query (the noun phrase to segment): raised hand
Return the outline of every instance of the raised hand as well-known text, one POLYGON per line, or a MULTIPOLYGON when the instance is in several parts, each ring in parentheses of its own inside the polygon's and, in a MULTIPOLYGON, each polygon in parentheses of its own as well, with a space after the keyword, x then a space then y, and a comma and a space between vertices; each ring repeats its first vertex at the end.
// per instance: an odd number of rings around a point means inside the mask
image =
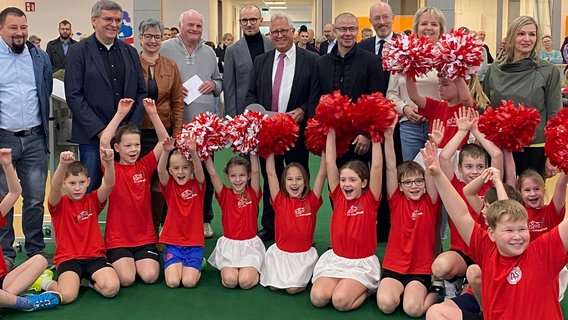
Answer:
POLYGON ((124 98, 119 101, 118 106, 117 113, 126 115, 130 110, 134 102, 134 100, 130 98, 124 98))
POLYGON ((175 149, 175 139, 172 137, 167 137, 167 138, 163 140, 162 144, 163 148, 164 151, 169 153, 171 151, 175 149))
POLYGON ((102 162, 108 163, 112 163, 113 160, 114 162, 114 153, 113 149, 101 148, 100 149, 100 157, 102 162))
POLYGON ((472 127, 475 120, 472 116, 471 111, 471 109, 466 107, 460 107, 458 111, 454 113, 454 117, 456 118, 456 123, 459 131, 460 130, 470 130, 472 127))
POLYGON ((153 99, 149 98, 144 98, 143 100, 143 104, 146 111, 148 115, 158 114, 157 113, 157 108, 153 99))
POLYGON ((429 133, 429 140, 433 143, 437 145, 439 145, 441 142, 444 136, 444 132, 445 128, 442 120, 440 119, 434 119, 432 126, 431 133, 429 133))
POLYGON ((65 164, 69 164, 75 161, 75 155, 73 152, 69 151, 62 151, 60 155, 60 163, 65 164))
POLYGON ((397 115, 394 120, 392 125, 387 128, 384 132, 384 136, 387 137, 392 137, 394 133, 394 129, 396 125, 398 122, 398 115, 397 115))
POLYGON ((435 175, 436 173, 441 172, 440 165, 438 158, 438 150, 437 145, 429 141, 426 141, 425 147, 420 151, 422 155, 424 160, 425 168, 431 175, 435 175))

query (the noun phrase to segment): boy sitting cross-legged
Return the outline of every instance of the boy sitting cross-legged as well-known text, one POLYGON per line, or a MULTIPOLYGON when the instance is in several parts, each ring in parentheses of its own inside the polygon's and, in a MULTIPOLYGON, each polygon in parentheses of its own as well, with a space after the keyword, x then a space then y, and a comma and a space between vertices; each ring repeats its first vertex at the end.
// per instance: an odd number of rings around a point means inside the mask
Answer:
POLYGON ((90 285, 102 295, 109 298, 114 296, 118 293, 120 286, 117 274, 105 257, 105 248, 98 222, 98 217, 105 205, 114 184, 114 154, 112 149, 100 148, 101 162, 104 168, 104 178, 100 188, 89 194, 85 194, 90 181, 86 166, 75 159, 73 152, 65 151, 60 154, 60 162, 52 178, 48 201, 56 238, 56 246, 54 261, 57 267, 58 281, 50 280, 44 280, 40 283, 41 289, 58 291, 63 297, 63 303, 67 304, 73 302, 77 297, 82 277, 90 279, 90 285), (67 194, 62 195, 62 187, 66 189, 67 194))
POLYGON ((481 229, 469 213, 466 204, 442 172, 437 158, 435 145, 428 142, 422 152, 427 170, 433 176, 442 199, 461 236, 469 247, 473 258, 480 266, 483 273, 482 282, 482 298, 484 318, 488 320, 497 319, 536 319, 545 315, 547 319, 563 319, 562 313, 558 299, 558 273, 568 262, 568 220, 564 220, 554 229, 531 242, 527 223, 528 215, 523 206, 515 200, 501 200, 494 203, 487 210, 488 232, 481 229))

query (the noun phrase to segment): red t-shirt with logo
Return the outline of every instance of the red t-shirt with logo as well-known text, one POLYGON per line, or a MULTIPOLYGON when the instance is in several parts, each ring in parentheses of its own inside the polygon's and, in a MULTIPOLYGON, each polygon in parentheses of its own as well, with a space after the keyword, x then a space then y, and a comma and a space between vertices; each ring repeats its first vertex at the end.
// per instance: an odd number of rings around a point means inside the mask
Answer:
POLYGON ((279 249, 287 252, 307 252, 312 246, 317 214, 317 212, 323 203, 323 200, 320 196, 319 200, 311 190, 305 199, 294 198, 284 196, 280 190, 272 203, 275 213, 275 237, 276 243, 279 249))
POLYGON ((63 195, 56 206, 47 205, 53 222, 56 245, 54 256, 54 261, 57 266, 63 262, 74 259, 85 259, 105 256, 105 247, 98 222, 98 217, 107 202, 100 203, 98 196, 98 190, 96 190, 77 201, 71 200, 67 195, 63 195))
POLYGON ((168 211, 164 225, 160 235, 160 242, 167 244, 181 246, 204 246, 203 219, 203 210, 205 182, 200 186, 198 181, 194 178, 190 179, 183 185, 179 185, 171 176, 165 186, 160 183, 160 188, 167 203, 168 211))
POLYGON ((246 189, 244 195, 237 194, 230 188, 223 186, 220 194, 214 194, 218 201, 222 211, 222 224, 225 237, 234 240, 246 240, 254 238, 256 236, 258 224, 257 219, 258 205, 262 196, 262 190, 259 190, 258 195, 250 185, 246 189))
POLYGON ((489 239, 488 234, 475 224, 472 234, 470 244, 473 259, 478 262, 483 272, 482 281, 482 298, 484 319, 491 320, 502 319, 531 320, 544 318, 558 320, 563 319, 562 313, 558 299, 559 294, 558 275, 561 270, 568 262, 568 257, 557 228, 541 236, 537 240, 530 242, 524 253, 515 257, 505 257, 500 254, 495 243, 489 239))
MULTIPOLYGON (((419 108, 418 113, 427 119, 431 129, 433 126, 433 121, 436 119, 440 119, 443 123, 445 128, 443 138, 438 147, 443 148, 458 131, 457 120, 453 115, 463 106, 461 103, 454 106, 450 107, 446 101, 441 101, 426 97, 426 103, 425 108, 419 108)), ((460 142, 460 146, 467 143, 468 135, 460 142)))
POLYGON ((107 249, 126 247, 133 247, 156 243, 157 238, 155 232, 152 219, 150 191, 150 181, 153 173, 157 166, 156 157, 152 151, 132 165, 124 165, 117 162, 114 163, 115 175, 115 184, 110 195, 109 200, 105 233, 105 242, 107 249))
POLYGON ((431 274, 431 267, 433 259, 436 220, 440 204, 439 200, 435 205, 427 192, 417 201, 407 199, 404 194, 397 188, 389 200, 391 223, 391 228, 383 261, 383 267, 392 271, 403 274, 431 274))
POLYGON ((377 245, 376 222, 377 212, 380 199, 376 200, 370 190, 363 191, 362 195, 358 199, 348 200, 347 201, 339 185, 332 191, 331 196, 334 206, 331 223, 331 242, 334 253, 344 258, 355 259, 365 258, 375 254, 377 245))
POLYGON ((549 231, 556 226, 562 222, 565 216, 565 205, 560 209, 560 213, 558 213, 554 205, 553 200, 550 203, 546 205, 539 209, 530 208, 526 206, 525 207, 528 213, 528 224, 531 240, 532 241, 536 239, 543 234, 549 231))

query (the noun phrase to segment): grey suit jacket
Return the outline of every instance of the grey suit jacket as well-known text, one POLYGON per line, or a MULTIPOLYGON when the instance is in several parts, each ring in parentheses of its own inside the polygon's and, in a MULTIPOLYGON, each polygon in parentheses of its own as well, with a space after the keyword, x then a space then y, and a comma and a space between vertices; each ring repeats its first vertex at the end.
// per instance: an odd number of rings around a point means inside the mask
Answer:
MULTIPOLYGON (((244 37, 226 49, 225 56, 225 61, 223 78, 223 84, 225 111, 226 114, 233 117, 244 112, 246 105, 246 95, 249 88, 249 84, 253 68, 253 62, 245 39, 244 37)), ((263 37, 264 43, 264 53, 274 49, 270 39, 263 37)))

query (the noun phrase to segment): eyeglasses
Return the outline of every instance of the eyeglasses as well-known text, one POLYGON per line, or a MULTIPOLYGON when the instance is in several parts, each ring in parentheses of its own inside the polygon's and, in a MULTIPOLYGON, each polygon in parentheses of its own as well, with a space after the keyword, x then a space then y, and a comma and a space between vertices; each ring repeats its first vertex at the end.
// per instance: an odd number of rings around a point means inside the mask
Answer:
POLYGON ((246 19, 248 18, 241 18, 243 19, 239 19, 240 24, 242 25, 246 25, 250 22, 251 25, 256 25, 260 18, 252 18, 246 19))
POLYGON ((144 40, 149 41, 153 39, 157 41, 161 41, 163 37, 162 36, 162 35, 145 34, 142 34, 144 40))
POLYGON ((270 32, 271 36, 276 37, 280 34, 281 35, 285 36, 291 29, 291 28, 288 29, 274 30, 270 32))
POLYGON ((101 18, 105 23, 112 24, 114 21, 117 24, 121 24, 122 20, 122 18, 105 17, 98 17, 101 18))
POLYGON ((414 180, 405 180, 400 182, 401 185, 406 188, 410 188, 411 187, 413 183, 418 187, 420 187, 424 185, 425 180, 421 178, 414 180))
POLYGON ((345 33, 349 31, 349 32, 353 33, 357 32, 358 28, 359 27, 335 27, 334 29, 342 33, 345 33))
POLYGON ((376 22, 381 21, 379 20, 388 21, 392 19, 392 15, 388 15, 386 14, 384 15, 378 16, 373 16, 371 19, 371 21, 376 22))

